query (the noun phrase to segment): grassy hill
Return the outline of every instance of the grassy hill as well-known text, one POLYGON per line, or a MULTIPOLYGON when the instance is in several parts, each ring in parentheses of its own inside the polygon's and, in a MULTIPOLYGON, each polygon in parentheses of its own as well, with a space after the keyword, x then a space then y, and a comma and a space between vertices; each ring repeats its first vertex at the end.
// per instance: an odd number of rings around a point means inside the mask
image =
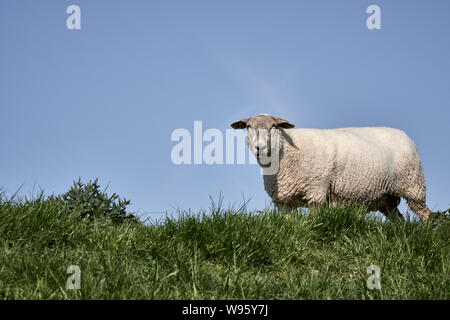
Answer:
POLYGON ((416 221, 383 222, 372 215, 365 215, 361 208, 341 209, 322 208, 317 215, 286 216, 281 213, 271 211, 252 213, 213 207, 210 212, 193 215, 185 215, 153 225, 145 225, 133 219, 114 220, 107 216, 82 217, 80 210, 67 206, 62 197, 39 198, 32 200, 9 200, 4 198, 0 202, 0 299, 450 299, 450 220, 448 215, 435 215, 433 225, 427 227, 416 221), (81 269, 81 290, 66 290, 67 267, 75 264, 81 269), (375 264, 381 269, 381 289, 368 289, 366 283, 369 275, 366 268, 375 264))

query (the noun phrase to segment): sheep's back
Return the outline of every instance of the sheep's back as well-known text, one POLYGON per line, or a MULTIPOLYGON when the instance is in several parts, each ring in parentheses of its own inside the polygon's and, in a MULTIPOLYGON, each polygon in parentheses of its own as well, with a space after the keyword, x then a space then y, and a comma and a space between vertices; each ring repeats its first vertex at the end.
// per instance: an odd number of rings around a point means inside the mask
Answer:
POLYGON ((302 129, 288 130, 293 143, 299 148, 301 162, 314 163, 311 170, 316 171, 320 170, 325 171, 331 184, 330 188, 342 199, 359 200, 363 202, 374 200, 387 193, 392 191, 397 173, 407 163, 415 162, 418 155, 414 144, 408 136, 401 130, 384 127, 363 127, 359 128, 322 129, 302 129))

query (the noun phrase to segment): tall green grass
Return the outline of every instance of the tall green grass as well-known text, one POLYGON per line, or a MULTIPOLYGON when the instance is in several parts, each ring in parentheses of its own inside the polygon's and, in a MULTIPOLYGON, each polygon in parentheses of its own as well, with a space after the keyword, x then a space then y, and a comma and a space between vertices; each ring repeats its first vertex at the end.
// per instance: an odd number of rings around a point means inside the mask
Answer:
POLYGON ((31 200, 8 200, 3 197, 0 203, 0 298, 5 299, 450 299, 450 222, 447 215, 436 216, 432 225, 426 226, 415 220, 384 222, 372 215, 365 214, 363 208, 321 208, 316 215, 287 215, 269 210, 263 212, 247 212, 243 210, 224 209, 214 206, 207 212, 196 214, 183 214, 153 225, 130 221, 119 223, 105 219, 82 219, 59 202, 41 197, 31 200), (67 269, 71 265, 77 265, 81 270, 81 290, 66 290, 67 269), (381 269, 381 289, 368 290, 366 283, 368 277, 367 268, 375 264, 381 269))

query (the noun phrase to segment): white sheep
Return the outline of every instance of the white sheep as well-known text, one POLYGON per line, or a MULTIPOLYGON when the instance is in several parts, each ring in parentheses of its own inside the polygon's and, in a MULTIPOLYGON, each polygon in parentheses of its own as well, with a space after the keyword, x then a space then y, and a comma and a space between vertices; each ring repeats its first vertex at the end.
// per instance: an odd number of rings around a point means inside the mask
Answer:
POLYGON ((315 206, 324 204, 335 205, 343 204, 347 205, 358 204, 364 205, 371 211, 378 210, 391 219, 402 217, 397 207, 401 197, 405 198, 409 206, 424 221, 428 219, 430 211, 425 202, 426 196, 426 186, 421 161, 415 144, 402 130, 385 127, 373 127, 326 129, 290 129, 295 126, 282 118, 262 114, 250 118, 237 121, 230 125, 235 129, 247 129, 247 144, 256 157, 261 167, 267 168, 274 160, 278 161, 276 171, 264 175, 264 187, 276 206, 292 209, 302 206, 315 206))

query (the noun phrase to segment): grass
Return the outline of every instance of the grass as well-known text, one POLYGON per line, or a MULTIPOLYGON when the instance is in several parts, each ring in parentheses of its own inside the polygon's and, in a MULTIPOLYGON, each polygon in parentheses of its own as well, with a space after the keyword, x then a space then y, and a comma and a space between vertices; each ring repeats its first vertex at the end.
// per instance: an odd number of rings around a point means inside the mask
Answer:
POLYGON ((268 210, 259 213, 213 207, 209 212, 192 215, 184 214, 153 225, 132 222, 114 223, 106 219, 87 220, 72 212, 68 212, 60 203, 39 197, 32 200, 0 200, 0 298, 5 299, 450 299, 450 220, 446 214, 434 218, 436 223, 427 227, 412 219, 402 222, 384 222, 358 208, 341 209, 323 208, 315 215, 302 214, 286 216, 281 213, 268 210), (66 290, 67 267, 75 264, 81 269, 81 290, 66 290), (369 276, 366 269, 371 265, 377 265, 381 271, 381 290, 368 290, 366 283, 369 276))

